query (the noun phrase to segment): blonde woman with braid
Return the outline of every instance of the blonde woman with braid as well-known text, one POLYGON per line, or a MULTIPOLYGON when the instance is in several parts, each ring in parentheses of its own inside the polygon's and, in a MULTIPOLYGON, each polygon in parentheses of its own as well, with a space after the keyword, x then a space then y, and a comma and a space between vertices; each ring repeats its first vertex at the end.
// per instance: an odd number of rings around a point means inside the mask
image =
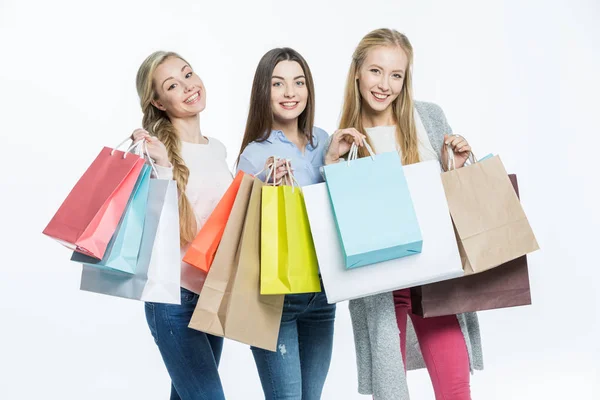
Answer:
MULTIPOLYGON (((151 157, 156 161, 159 179, 176 179, 179 195, 181 251, 182 257, 188 246, 204 223, 232 181, 232 176, 226 162, 226 150, 223 144, 215 138, 203 136, 200 126, 200 114, 206 106, 206 91, 202 80, 193 71, 190 64, 176 53, 159 51, 152 54, 143 62, 138 71, 136 83, 143 113, 143 129, 136 129, 132 135, 135 141, 145 140, 151 157)), ((181 305, 146 303, 145 308, 147 321, 171 379, 171 400, 214 400, 225 399, 217 368, 218 368, 224 339, 187 328, 203 285, 205 276, 202 271, 182 261, 181 305)))
MULTIPOLYGON (((470 371, 482 368, 481 347, 477 317, 474 313, 431 318, 423 318, 411 312, 410 288, 349 301, 355 339, 360 393, 373 395, 375 400, 403 400, 409 398, 405 370, 427 367, 437 400, 470 400, 470 371)), ((407 37, 397 31, 389 29, 378 29, 367 34, 359 43, 353 55, 347 79, 340 128, 353 129, 366 134, 366 139, 377 153, 397 151, 404 165, 437 159, 443 166, 447 164, 448 151, 453 151, 457 166, 462 168, 472 149, 463 137, 453 134, 441 108, 435 104, 414 101, 412 95, 412 71, 413 49, 407 37)), ((334 135, 325 158, 325 164, 335 163, 350 149, 343 137, 334 135)), ((364 147, 359 147, 359 156, 368 156, 364 147)))

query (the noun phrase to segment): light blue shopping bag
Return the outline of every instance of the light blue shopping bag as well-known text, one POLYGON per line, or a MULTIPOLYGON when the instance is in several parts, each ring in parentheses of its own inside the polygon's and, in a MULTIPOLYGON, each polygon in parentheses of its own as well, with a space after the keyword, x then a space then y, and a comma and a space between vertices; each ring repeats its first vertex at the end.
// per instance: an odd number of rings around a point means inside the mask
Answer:
POLYGON ((85 291, 149 302, 172 304, 180 304, 181 264, 177 184, 174 180, 158 179, 150 179, 145 219, 137 264, 134 274, 126 273, 112 269, 101 269, 89 264, 83 264, 80 289, 85 291))
POLYGON ((150 174, 151 168, 147 165, 144 166, 131 195, 125 212, 122 217, 116 231, 108 245, 104 256, 101 260, 76 252, 73 253, 71 260, 102 269, 116 270, 132 274, 135 273, 140 246, 141 243, 149 191, 150 174))
POLYGON ((398 153, 393 152, 376 155, 352 160, 352 156, 346 161, 324 167, 324 174, 343 250, 346 268, 353 268, 421 253, 423 242, 421 232, 398 153))

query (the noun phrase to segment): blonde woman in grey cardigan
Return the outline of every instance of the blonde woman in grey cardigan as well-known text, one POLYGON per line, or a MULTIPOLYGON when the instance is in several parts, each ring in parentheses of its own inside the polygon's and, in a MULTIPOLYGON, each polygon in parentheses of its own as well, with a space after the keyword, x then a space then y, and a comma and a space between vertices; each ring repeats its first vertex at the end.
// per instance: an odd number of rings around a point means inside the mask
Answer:
MULTIPOLYGON (((427 367, 437 400, 470 400, 470 373, 475 369, 482 369, 482 354, 477 316, 473 313, 425 319, 411 313, 410 288, 350 301, 350 308, 355 340, 359 381, 358 389, 361 394, 373 394, 374 400, 402 400, 409 399, 405 370, 427 367)), ((462 167, 469 156, 471 148, 464 138, 452 132, 440 107, 431 103, 413 102, 411 80, 413 49, 407 37, 392 29, 378 29, 366 35, 355 50, 346 85, 345 98, 339 130, 332 138, 325 160, 326 165, 336 162, 348 152, 353 137, 343 132, 366 133, 366 139, 377 152, 399 151, 404 165, 434 159, 446 166, 448 146, 452 149, 457 167, 462 167)), ((360 146, 359 155, 365 157, 365 148, 360 146)))

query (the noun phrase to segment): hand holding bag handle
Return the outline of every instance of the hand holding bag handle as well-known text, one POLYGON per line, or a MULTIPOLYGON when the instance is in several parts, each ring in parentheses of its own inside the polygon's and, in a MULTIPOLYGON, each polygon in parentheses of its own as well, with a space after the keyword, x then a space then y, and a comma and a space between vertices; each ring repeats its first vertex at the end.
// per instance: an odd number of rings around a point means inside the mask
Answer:
MULTIPOLYGON (((447 167, 446 171, 450 171, 456 169, 454 154, 454 153, 449 143, 448 145, 445 145, 447 150, 447 167)), ((470 164, 474 164, 474 163, 478 162, 473 152, 470 152, 468 160, 470 164)))

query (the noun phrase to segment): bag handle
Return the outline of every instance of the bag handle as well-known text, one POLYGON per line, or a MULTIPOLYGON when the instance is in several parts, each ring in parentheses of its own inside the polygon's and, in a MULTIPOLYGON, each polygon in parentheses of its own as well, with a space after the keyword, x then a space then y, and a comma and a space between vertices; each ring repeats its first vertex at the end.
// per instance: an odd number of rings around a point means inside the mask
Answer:
MULTIPOLYGON (((447 171, 455 170, 456 168, 454 153, 450 145, 448 143, 446 146, 445 144, 447 151, 447 171)), ((469 156, 467 160, 471 164, 478 162, 473 152, 470 152, 469 156)))
MULTIPOLYGON (((140 149, 142 141, 137 141, 139 142, 133 143, 125 150, 122 158, 125 159, 127 156, 127 154, 133 151, 135 155, 141 156, 141 149, 140 149)), ((115 151, 117 150, 130 140, 132 140, 131 137, 128 137, 124 140, 117 146, 112 149, 110 155, 113 156, 115 151)))
MULTIPOLYGON (((358 150, 359 146, 355 144, 357 143, 352 143, 348 158, 347 165, 348 166, 350 166, 351 161, 358 159, 358 150)), ((374 162, 375 159, 375 155, 370 145, 365 141, 363 141, 364 144, 366 148, 369 153, 369 155, 374 162)))
MULTIPOLYGON (((152 159, 148 150, 146 140, 138 140, 140 141, 131 144, 124 153, 122 158, 125 159, 130 152, 132 152, 138 156, 147 159, 156 177, 160 176, 159 175, 154 160, 152 159)), ((114 155, 115 150, 119 149, 121 147, 127 142, 132 139, 129 137, 123 141, 110 152, 111 156, 114 155)))
POLYGON ((292 194, 294 191, 296 186, 300 189, 300 185, 292 172, 290 164, 288 159, 286 159, 285 162, 286 168, 288 172, 284 177, 289 182, 288 186, 292 186, 292 194))
POLYGON ((260 174, 268 168, 268 173, 265 180, 265 183, 269 184, 269 180, 273 175, 273 182, 272 186, 276 186, 282 182, 280 179, 277 183, 275 180, 275 175, 276 177, 275 171, 278 160, 278 156, 272 156, 273 158, 273 163, 267 165, 257 173, 254 175, 257 176, 260 174))
POLYGON ((277 163, 280 159, 276 156, 273 156, 273 163, 269 164, 254 176, 261 174, 267 167, 269 170, 265 180, 268 185, 269 183, 269 179, 273 176, 273 181, 271 185, 276 186, 283 183, 283 184, 288 186, 292 186, 292 192, 294 191, 296 186, 300 187, 299 183, 293 174, 291 168, 291 166, 288 159, 284 159, 285 161, 285 166, 288 172, 289 173, 276 182, 274 178, 276 174, 275 172, 277 163))
POLYGON ((142 140, 139 142, 143 142, 143 145, 139 147, 142 149, 141 152, 147 159, 156 177, 158 178, 159 174, 154 161, 150 156, 147 146, 146 140, 142 140))

